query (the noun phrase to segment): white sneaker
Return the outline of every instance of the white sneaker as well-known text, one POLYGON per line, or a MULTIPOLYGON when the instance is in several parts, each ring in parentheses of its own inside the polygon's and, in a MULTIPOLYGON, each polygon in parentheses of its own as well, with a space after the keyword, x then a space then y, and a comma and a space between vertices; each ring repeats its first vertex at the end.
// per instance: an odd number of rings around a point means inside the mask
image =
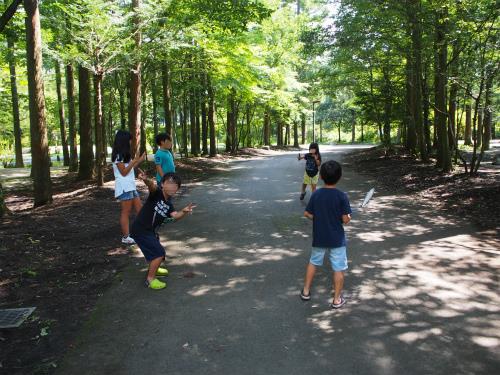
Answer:
POLYGON ((122 237, 121 243, 122 242, 124 244, 131 245, 136 243, 133 238, 131 238, 128 234, 126 237, 122 237))

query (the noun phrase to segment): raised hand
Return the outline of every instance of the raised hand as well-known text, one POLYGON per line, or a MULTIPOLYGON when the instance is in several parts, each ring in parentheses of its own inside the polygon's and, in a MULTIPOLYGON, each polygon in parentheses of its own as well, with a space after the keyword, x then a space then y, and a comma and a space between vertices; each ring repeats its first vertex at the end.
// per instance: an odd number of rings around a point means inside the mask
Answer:
POLYGON ((147 180, 147 176, 146 174, 142 169, 138 168, 138 178, 144 181, 145 180, 147 180))
POLYGON ((193 208, 196 208, 196 205, 192 202, 187 205, 187 206, 182 209, 182 212, 185 213, 192 214, 193 208))
POLYGON ((134 158, 133 161, 134 165, 138 165, 144 161, 146 157, 146 155, 144 152, 143 154, 134 158))

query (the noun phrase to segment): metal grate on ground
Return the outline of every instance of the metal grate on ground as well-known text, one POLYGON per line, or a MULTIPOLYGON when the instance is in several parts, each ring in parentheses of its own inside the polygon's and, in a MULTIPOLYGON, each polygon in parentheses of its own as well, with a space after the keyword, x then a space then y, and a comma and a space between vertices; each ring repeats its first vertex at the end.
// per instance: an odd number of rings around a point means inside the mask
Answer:
POLYGON ((0 310, 0 328, 15 328, 20 326, 23 322, 37 307, 30 307, 28 308, 24 308, 4 309, 0 310))

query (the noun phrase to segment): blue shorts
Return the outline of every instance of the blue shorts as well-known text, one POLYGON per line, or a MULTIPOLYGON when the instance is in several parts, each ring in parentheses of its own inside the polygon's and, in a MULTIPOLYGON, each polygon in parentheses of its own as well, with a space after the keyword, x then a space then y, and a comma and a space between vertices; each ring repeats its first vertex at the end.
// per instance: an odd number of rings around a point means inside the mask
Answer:
POLYGON ((132 191, 124 192, 119 196, 116 199, 120 201, 123 201, 132 200, 137 197, 139 197, 139 195, 137 191, 135 190, 132 191))
POLYGON ((129 234, 136 242, 144 256, 148 262, 161 257, 164 258, 165 256, 165 250, 158 239, 155 234, 151 233, 152 234, 129 234))
POLYGON ((346 248, 344 245, 343 247, 333 248, 325 248, 313 247, 311 252, 310 263, 316 266, 322 266, 326 252, 330 253, 329 254, 329 258, 331 266, 334 271, 345 271, 348 267, 347 263, 346 248))

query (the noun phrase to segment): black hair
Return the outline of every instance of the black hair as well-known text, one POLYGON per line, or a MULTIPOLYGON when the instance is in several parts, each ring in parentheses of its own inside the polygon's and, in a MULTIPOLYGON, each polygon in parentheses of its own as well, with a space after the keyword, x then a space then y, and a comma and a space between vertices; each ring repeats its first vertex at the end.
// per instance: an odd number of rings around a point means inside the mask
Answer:
POLYGON ((342 175, 342 168, 338 161, 330 160, 321 165, 320 172, 321 177, 326 185, 333 185, 337 183, 340 179, 342 175))
POLYGON ((314 142, 309 145, 309 151, 311 148, 316 150, 316 154, 318 155, 318 158, 321 162, 321 155, 319 150, 319 146, 318 143, 314 142))
POLYGON ((167 140, 172 141, 172 140, 171 136, 165 133, 160 133, 155 137, 155 141, 157 145, 160 145, 163 141, 167 140))
POLYGON ((160 183, 162 184, 166 181, 172 182, 176 184, 177 184, 178 188, 182 187, 181 186, 181 179, 176 173, 172 172, 168 172, 162 176, 160 183))
POLYGON ((130 132, 123 130, 118 130, 115 135, 115 138, 112 151, 112 160, 113 162, 117 161, 121 162, 126 163, 130 162, 131 158, 130 141, 132 138, 130 132))

